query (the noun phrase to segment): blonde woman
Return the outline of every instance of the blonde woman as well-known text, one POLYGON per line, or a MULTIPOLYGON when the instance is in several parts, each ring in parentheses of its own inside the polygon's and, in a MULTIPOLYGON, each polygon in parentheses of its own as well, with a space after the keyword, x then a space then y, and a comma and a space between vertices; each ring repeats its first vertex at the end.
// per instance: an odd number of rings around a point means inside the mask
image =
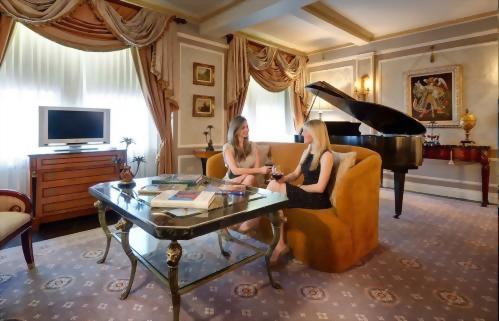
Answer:
MULTIPOLYGON (((303 130, 304 142, 308 145, 301 157, 299 164, 293 172, 286 175, 277 181, 273 179, 266 188, 272 191, 287 195, 289 200, 288 204, 288 208, 300 208, 317 209, 330 208, 331 206, 327 189, 333 165, 333 156, 330 150, 330 142, 325 124, 319 120, 310 120, 304 124, 303 130), (303 175, 303 184, 298 186, 289 183, 294 181, 301 176, 303 175)), ((285 243, 283 235, 283 229, 281 226, 280 239, 270 259, 271 264, 275 264, 281 255, 286 253, 290 250, 285 243)), ((256 219, 246 222, 247 227, 250 228, 257 226, 258 220, 256 219)))
POLYGON ((250 142, 249 139, 249 129, 247 121, 243 116, 237 116, 230 122, 228 133, 228 141, 223 147, 223 156, 225 164, 228 169, 226 176, 223 178, 231 181, 249 186, 254 186, 256 182, 255 177, 256 174, 269 174, 271 171, 271 167, 267 166, 261 166, 261 163, 256 143, 250 142))

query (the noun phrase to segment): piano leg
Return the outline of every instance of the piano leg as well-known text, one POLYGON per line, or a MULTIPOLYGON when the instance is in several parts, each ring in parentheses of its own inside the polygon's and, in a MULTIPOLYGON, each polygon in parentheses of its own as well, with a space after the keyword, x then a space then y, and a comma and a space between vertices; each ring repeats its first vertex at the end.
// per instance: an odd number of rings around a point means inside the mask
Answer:
POLYGON ((405 175, 408 171, 394 171, 394 183, 395 205, 395 214, 394 218, 398 219, 402 212, 403 197, 405 180, 405 175))

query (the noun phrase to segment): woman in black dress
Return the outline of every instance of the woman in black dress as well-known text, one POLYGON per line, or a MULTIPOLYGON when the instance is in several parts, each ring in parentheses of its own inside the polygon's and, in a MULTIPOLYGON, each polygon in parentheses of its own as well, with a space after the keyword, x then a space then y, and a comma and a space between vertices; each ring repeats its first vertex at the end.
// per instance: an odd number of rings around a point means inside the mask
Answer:
MULTIPOLYGON (((309 145, 304 152, 298 165, 292 173, 286 175, 278 181, 272 180, 266 188, 272 191, 287 195, 289 200, 288 204, 288 208, 322 209, 331 207, 327 186, 328 186, 333 164, 333 155, 330 149, 330 143, 329 138, 325 124, 320 120, 311 120, 306 122, 303 128, 304 143, 309 145), (289 183, 296 180, 301 174, 304 177, 302 185, 298 186, 289 183)), ((280 239, 273 253, 270 261, 275 264, 281 255, 286 253, 290 250, 285 243, 282 225, 280 239)))
MULTIPOLYGON (((310 120, 304 124, 303 131, 304 141, 308 146, 303 153, 299 163, 294 171, 284 176, 277 181, 273 179, 266 188, 272 191, 287 195, 289 200, 288 204, 288 208, 322 209, 331 207, 328 190, 327 188, 333 165, 333 156, 330 150, 330 143, 325 124, 319 120, 310 120), (294 181, 302 175, 304 176, 303 184, 298 186, 289 183, 294 181)), ((275 264, 281 255, 286 254, 289 250, 284 240, 283 229, 281 225, 280 239, 274 251, 270 260, 271 264, 275 264)), ((248 225, 254 227, 259 223, 256 218, 248 225)))

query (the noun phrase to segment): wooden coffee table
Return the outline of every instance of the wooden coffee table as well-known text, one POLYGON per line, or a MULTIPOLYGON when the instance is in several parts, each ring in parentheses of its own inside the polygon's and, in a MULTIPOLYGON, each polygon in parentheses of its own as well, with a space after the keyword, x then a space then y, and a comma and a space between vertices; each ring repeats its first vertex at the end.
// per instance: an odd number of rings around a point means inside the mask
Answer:
MULTIPOLYGON (((252 188, 243 196, 217 195, 210 210, 184 217, 177 217, 160 212, 165 209, 153 209, 149 204, 152 196, 139 195, 138 190, 143 186, 151 184, 151 178, 135 179, 136 185, 132 188, 120 188, 118 182, 100 183, 89 188, 89 193, 97 199, 95 205, 98 210, 99 221, 106 236, 106 246, 104 255, 97 263, 104 263, 107 257, 112 236, 120 242, 131 263, 130 277, 126 288, 121 295, 122 300, 129 295, 135 275, 137 260, 141 263, 169 286, 172 297, 174 320, 179 320, 180 304, 180 295, 193 289, 238 267, 265 256, 266 268, 271 285, 275 288, 280 288, 279 284, 274 281, 269 266, 270 257, 279 239, 281 219, 277 211, 287 205, 287 196, 261 189, 252 188), (268 216, 272 224, 273 238, 270 246, 229 231, 226 227, 260 216, 268 216), (189 250, 202 249, 201 256, 211 252, 204 249, 214 244, 221 255, 213 255, 201 264, 188 265, 193 255, 182 261, 183 247, 189 250), (106 222, 105 213, 109 208, 122 216, 116 227, 116 232, 112 233, 106 222), (203 266, 200 270, 193 271, 193 266, 203 266)), ((222 184, 222 180, 203 177, 200 183, 188 188, 194 190, 204 190, 222 184)))

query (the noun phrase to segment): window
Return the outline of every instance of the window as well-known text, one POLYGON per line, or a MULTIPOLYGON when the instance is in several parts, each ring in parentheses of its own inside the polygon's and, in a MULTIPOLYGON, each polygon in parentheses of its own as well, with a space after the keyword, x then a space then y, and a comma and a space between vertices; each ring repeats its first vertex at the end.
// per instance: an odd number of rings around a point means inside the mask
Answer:
POLYGON ((28 192, 28 166, 27 155, 38 148, 38 106, 90 107, 111 109, 111 145, 121 146, 120 141, 123 136, 132 137, 137 144, 131 146, 128 156, 145 155, 147 162, 141 171, 141 175, 155 175, 155 158, 157 146, 157 133, 141 91, 131 55, 129 50, 101 53, 86 52, 62 46, 42 37, 20 24, 16 24, 15 31, 0 70, 0 187, 15 189, 24 192, 28 192))
POLYGON ((289 89, 279 92, 272 92, 268 91, 262 87, 251 77, 242 115, 248 120, 250 131, 250 140, 255 141, 282 142, 293 142, 294 127, 291 106, 291 101, 289 95, 289 89))

